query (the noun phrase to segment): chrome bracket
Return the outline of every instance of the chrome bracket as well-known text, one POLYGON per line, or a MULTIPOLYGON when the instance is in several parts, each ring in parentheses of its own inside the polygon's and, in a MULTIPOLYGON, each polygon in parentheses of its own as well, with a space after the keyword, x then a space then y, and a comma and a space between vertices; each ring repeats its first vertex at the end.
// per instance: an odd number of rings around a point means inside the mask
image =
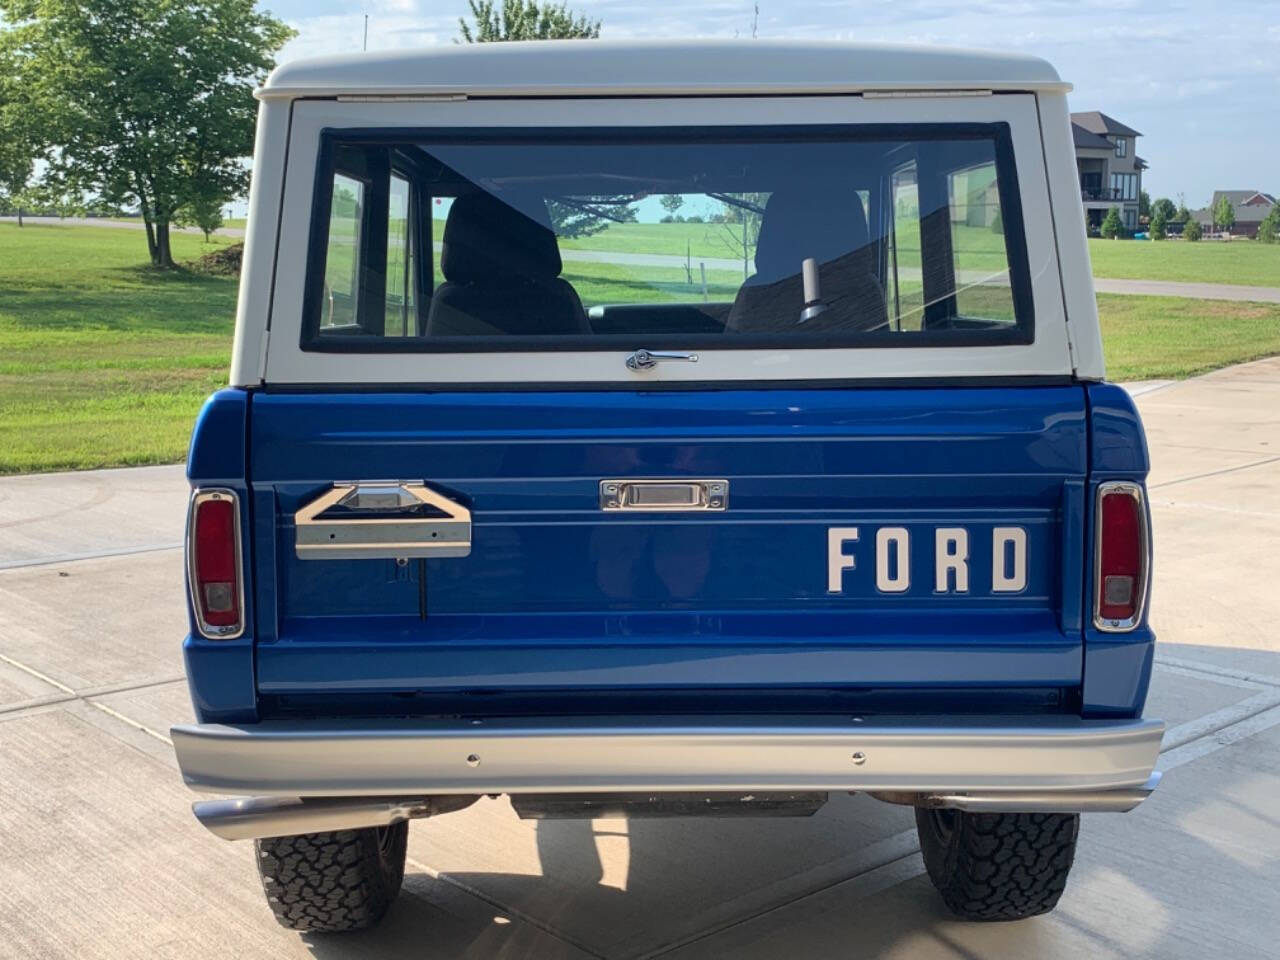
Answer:
POLYGON ((421 481, 359 481, 335 483, 333 487, 295 512, 296 552, 299 559, 342 559, 464 557, 471 552, 471 511, 428 487, 421 481))

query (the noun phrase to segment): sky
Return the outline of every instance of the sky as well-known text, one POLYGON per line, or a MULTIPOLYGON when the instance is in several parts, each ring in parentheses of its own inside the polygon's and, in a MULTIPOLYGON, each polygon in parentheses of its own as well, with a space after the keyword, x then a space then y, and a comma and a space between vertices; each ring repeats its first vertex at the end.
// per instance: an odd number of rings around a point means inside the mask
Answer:
MULTIPOLYGON (((1214 189, 1256 189, 1280 193, 1280 0, 869 0, 760 0, 757 33, 760 38, 874 41, 985 48, 1029 53, 1048 59, 1074 88, 1068 99, 1072 110, 1100 110, 1140 132, 1138 154, 1150 164, 1142 185, 1154 197, 1183 195, 1192 209, 1206 205, 1214 189)), ((451 44, 458 35, 458 17, 467 11, 466 0, 262 0, 261 5, 299 31, 279 59, 360 51, 365 13, 369 15, 368 50, 451 44)), ((631 0, 571 0, 570 8, 603 22, 602 39, 730 37, 751 43, 752 0, 682 0, 678 3, 631 0)))

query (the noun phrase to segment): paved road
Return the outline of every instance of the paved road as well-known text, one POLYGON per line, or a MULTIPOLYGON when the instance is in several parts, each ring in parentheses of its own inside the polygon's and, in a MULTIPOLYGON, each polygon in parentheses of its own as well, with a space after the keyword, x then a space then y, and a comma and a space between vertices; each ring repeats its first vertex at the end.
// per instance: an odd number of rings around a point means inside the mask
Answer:
MULTIPOLYGON (((45 226, 88 226, 112 229, 139 230, 145 229, 141 220, 115 220, 95 218, 60 217, 33 217, 29 216, 24 218, 24 223, 45 226)), ((223 227, 212 232, 217 235, 231 237, 244 237, 244 228, 223 227)), ((195 227, 184 227, 172 226, 171 230, 177 232, 202 235, 203 231, 195 227)), ((18 218, 11 216, 2 216, 0 222, 16 223, 18 218)))
POLYGON ((1153 449, 1151 488, 1158 549, 1153 616, 1161 637, 1148 713, 1168 720, 1161 789, 1132 815, 1086 815, 1072 884, 1054 915, 1014 924, 964 925, 947 917, 924 876, 908 811, 861 797, 837 797, 812 820, 520 822, 506 800, 484 800, 467 811, 413 824, 405 892, 379 931, 344 937, 298 936, 276 927, 260 895, 249 846, 219 841, 195 825, 165 737, 170 724, 191 717, 178 646, 185 628, 179 536, 186 498, 182 469, 176 466, 0 479, 0 957, 45 958, 535 958, 901 958, 1256 957, 1280 955, 1280 818, 1280 590, 1280 358, 1233 368, 1195 381, 1134 384, 1153 449))
POLYGON ((1272 287, 1126 279, 1094 277, 1095 292, 1113 294, 1182 297, 1194 299, 1280 303, 1280 286, 1272 287))
MULTIPOLYGON (((1094 278, 1095 288, 1098 293, 1177 297, 1213 300, 1280 303, 1280 286, 1271 287, 1108 278, 1094 278)), ((562 250, 562 258, 568 262, 588 262, 632 266, 684 269, 688 261, 683 256, 656 254, 566 249, 562 250)), ((71 218, 61 219, 29 217, 28 222, 59 226, 90 226, 141 230, 142 222, 71 218)), ((709 270, 738 272, 742 270, 742 260, 728 258, 696 258, 692 261, 695 274, 700 263, 709 270)), ((244 237, 243 228, 222 228, 215 232, 221 236, 244 237)), ((969 283, 983 282, 987 277, 976 276, 962 278, 969 283)), ((197 228, 176 228, 183 232, 200 234, 197 228)), ((15 221, 14 217, 0 217, 0 222, 15 221)), ((920 277, 915 270, 915 280, 920 277)))

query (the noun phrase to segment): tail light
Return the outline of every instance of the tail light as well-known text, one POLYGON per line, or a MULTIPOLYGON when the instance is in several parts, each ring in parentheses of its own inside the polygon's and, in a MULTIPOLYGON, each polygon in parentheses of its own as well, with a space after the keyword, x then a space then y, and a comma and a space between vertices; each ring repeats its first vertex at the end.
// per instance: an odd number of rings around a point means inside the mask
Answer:
POLYGON ((198 631, 207 638, 230 639, 243 633, 243 595, 239 507, 238 496, 232 490, 196 490, 192 497, 188 527, 187 558, 192 607, 198 631))
POLYGON ((1146 599, 1150 564, 1146 506, 1141 486, 1128 482, 1108 482, 1100 485, 1097 491, 1094 602, 1094 623, 1098 629, 1109 632, 1124 632, 1134 629, 1141 620, 1146 599))

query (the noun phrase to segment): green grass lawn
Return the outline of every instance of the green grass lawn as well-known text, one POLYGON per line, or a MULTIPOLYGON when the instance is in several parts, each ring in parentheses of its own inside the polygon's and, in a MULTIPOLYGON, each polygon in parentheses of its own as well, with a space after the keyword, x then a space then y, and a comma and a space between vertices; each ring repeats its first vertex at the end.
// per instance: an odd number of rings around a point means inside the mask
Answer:
MULTIPOLYGON (((141 232, 82 227, 0 225, 0 473, 179 461, 183 458, 194 417, 205 397, 227 381, 236 292, 235 279, 146 268, 145 240, 141 232)), ((1221 366, 1280 353, 1280 305, 1110 295, 1099 297, 1109 374, 1116 380, 1190 376, 1221 366)), ((691 288, 682 268, 659 268, 566 261, 565 274, 587 303, 701 301, 700 280, 691 288)), ((731 300, 741 277, 734 270, 708 272, 708 299, 731 300)), ((210 250, 198 236, 174 235, 174 255, 182 261, 210 250)))
POLYGON ((1099 277, 1280 287, 1280 244, 1268 245, 1244 239, 1227 242, 1207 240, 1195 243, 1178 240, 1148 241, 1090 239, 1089 243, 1094 277, 1099 277))
POLYGON ((1176 298, 1099 295, 1098 300, 1108 378, 1117 381, 1189 377, 1228 365, 1280 354, 1280 305, 1176 298))
MULTIPOLYGON (((27 226, 0 223, 0 473, 166 462, 182 459, 193 418, 205 396, 226 382, 237 288, 236 280, 147 268, 144 233, 91 227, 27 226)), ((175 234, 171 239, 176 259, 194 258, 209 249, 199 237, 175 234)))
POLYGON ((740 244, 736 239, 741 228, 735 225, 703 223, 623 223, 610 225, 592 236, 560 240, 561 248, 632 253, 647 253, 680 256, 689 255, 696 262, 700 259, 740 259, 742 254, 740 244))
MULTIPOLYGON (((684 268, 644 267, 576 261, 565 261, 562 277, 574 287, 586 308, 599 304, 699 302, 703 301, 700 272, 694 268, 694 283, 690 285, 684 268)), ((728 270, 708 270, 706 299, 713 302, 733 300, 742 282, 742 273, 728 270)))
MULTIPOLYGON (((665 255, 690 258, 695 271, 701 259, 741 260, 740 226, 730 224, 694 223, 624 223, 610 225, 600 232, 587 237, 560 240, 560 245, 565 249, 665 255)), ((986 229, 957 225, 954 231, 960 269, 990 269, 994 273, 1006 268, 1003 237, 986 229)), ((920 267, 919 231, 899 227, 899 265, 920 267)))

